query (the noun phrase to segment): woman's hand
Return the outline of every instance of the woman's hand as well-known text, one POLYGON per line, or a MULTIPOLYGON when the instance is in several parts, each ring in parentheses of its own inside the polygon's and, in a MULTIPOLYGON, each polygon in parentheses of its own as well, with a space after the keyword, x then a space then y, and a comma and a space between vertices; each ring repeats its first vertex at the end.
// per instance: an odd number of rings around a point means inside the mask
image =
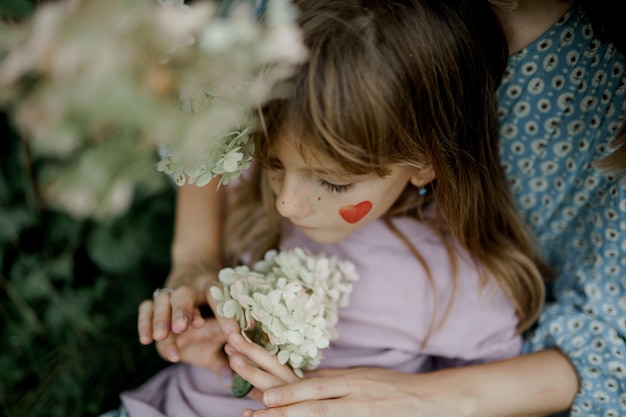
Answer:
MULTIPOLYGON (((173 290, 160 292, 150 300, 146 300, 139 305, 138 328, 140 342, 145 345, 156 341, 158 351, 163 358, 174 363, 181 359, 181 348, 189 344, 198 344, 197 335, 206 334, 206 330, 198 333, 190 339, 178 339, 190 328, 200 329, 205 322, 198 307, 206 304, 214 311, 216 307, 216 301, 211 298, 209 290, 212 285, 219 285, 216 279, 217 271, 199 264, 176 266, 169 275, 165 285, 173 290)), ((217 317, 217 322, 222 330, 223 335, 239 330, 236 320, 217 317)), ((186 354, 182 359, 191 363, 195 363, 199 360, 186 354)))
POLYGON ((394 417, 398 416, 427 417, 499 417, 518 416, 533 417, 550 415, 569 409, 579 386, 575 368, 565 356, 556 348, 481 365, 446 369, 428 373, 407 374, 379 368, 359 368, 344 370, 325 369, 308 374, 306 379, 297 382, 266 389, 261 399, 267 410, 244 410, 243 417, 331 417, 348 416, 371 417, 375 416, 394 417))
POLYGON ((233 332, 228 335, 228 342, 225 347, 225 351, 229 356, 230 367, 243 378, 252 384, 254 388, 247 396, 260 401, 263 393, 267 389, 283 385, 287 383, 297 382, 300 379, 295 375, 290 367, 279 363, 276 356, 271 354, 264 348, 256 344, 247 341, 237 332, 233 332))
POLYGON ((325 369, 308 374, 306 379, 297 382, 268 389, 264 392, 261 400, 268 408, 264 410, 243 410, 242 417, 343 417, 347 416, 372 417, 403 417, 410 416, 421 417, 464 417, 463 408, 451 395, 446 398, 429 390, 427 384, 419 384, 419 374, 406 374, 379 368, 356 368, 352 369, 325 369))
POLYGON ((163 358, 174 362, 178 360, 178 352, 170 337, 171 333, 180 334, 186 331, 190 326, 197 327, 201 326, 204 321, 197 306, 208 303, 201 295, 206 293, 205 288, 208 282, 213 280, 215 273, 204 269, 200 266, 180 266, 173 268, 168 277, 165 286, 173 290, 161 291, 150 299, 144 301, 139 305, 138 324, 139 342, 146 345, 154 341, 159 342, 168 340, 168 349, 160 349, 168 354, 163 358))
MULTIPOLYGON (((322 370, 307 374, 305 379, 298 378, 288 366, 279 364, 275 355, 271 355, 262 347, 246 341, 239 334, 231 333, 225 349, 229 356, 231 368, 256 388, 248 396, 263 402, 269 409, 256 411, 246 408, 241 415, 245 417, 257 416, 294 417, 344 417, 349 415, 368 416, 448 416, 460 417, 459 413, 439 414, 431 413, 428 401, 413 394, 416 376, 378 368, 362 368, 346 370, 322 370)), ((444 411, 440 403, 438 413, 444 411)))

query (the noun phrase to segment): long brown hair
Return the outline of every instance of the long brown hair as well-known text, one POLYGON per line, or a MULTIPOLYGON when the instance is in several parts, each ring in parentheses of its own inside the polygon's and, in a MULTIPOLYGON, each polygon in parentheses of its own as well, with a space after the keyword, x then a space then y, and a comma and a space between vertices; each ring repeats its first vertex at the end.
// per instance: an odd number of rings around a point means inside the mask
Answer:
POLYGON ((610 146, 613 150, 610 154, 595 162, 596 167, 610 174, 616 175, 620 180, 622 186, 626 187, 626 115, 624 115, 622 121, 621 127, 617 134, 610 144, 610 146))
MULTIPOLYGON (((237 191, 227 221, 228 248, 231 261, 245 252, 258 259, 267 249, 277 246, 280 236, 279 217, 262 167, 276 138, 288 130, 302 148, 319 150, 334 158, 350 173, 361 174, 374 172, 383 177, 394 164, 433 168, 436 178, 426 196, 421 196, 416 187, 408 186, 385 217, 409 216, 424 222, 423 208, 435 201, 438 222, 432 222, 455 262, 449 241, 456 241, 469 252, 480 270, 490 274, 515 303, 520 320, 519 329, 525 329, 535 320, 543 303, 543 282, 538 267, 539 262, 525 228, 517 214, 499 158, 496 107, 496 91, 508 54, 505 36, 489 3, 482 0, 300 0, 295 2, 300 9, 299 19, 310 54, 308 62, 300 67, 292 79, 286 96, 271 102, 260 109, 261 127, 255 137, 256 157, 260 162, 237 191)), ((402 238, 402 231, 395 229, 389 219, 389 226, 402 238)), ((419 248, 411 248, 419 256, 419 248)))

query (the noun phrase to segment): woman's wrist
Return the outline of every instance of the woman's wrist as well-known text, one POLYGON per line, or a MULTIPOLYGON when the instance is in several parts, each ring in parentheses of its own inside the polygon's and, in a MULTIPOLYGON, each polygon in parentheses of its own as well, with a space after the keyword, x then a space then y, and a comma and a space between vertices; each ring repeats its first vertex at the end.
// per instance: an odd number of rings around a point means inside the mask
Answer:
POLYGON ((578 377, 574 367, 564 354, 556 349, 551 349, 540 352, 482 365, 454 368, 424 374, 425 379, 415 386, 422 386, 420 395, 429 396, 431 400, 443 404, 450 403, 454 408, 453 415, 471 417, 537 416, 554 414, 569 409, 578 390, 578 377))
POLYGON ((219 264, 215 262, 200 261, 194 262, 182 262, 174 263, 165 283, 166 287, 173 288, 177 288, 183 286, 187 286, 194 289, 200 294, 205 294, 211 286, 218 283, 217 276, 220 269, 219 264))
POLYGON ((417 380, 416 384, 410 384, 415 390, 411 393, 419 400, 431 404, 433 412, 431 416, 446 416, 453 415, 456 417, 479 417, 478 413, 479 409, 478 405, 479 399, 477 393, 473 388, 473 384, 469 383, 472 379, 470 373, 463 372, 464 368, 454 368, 434 372, 414 375, 417 380))

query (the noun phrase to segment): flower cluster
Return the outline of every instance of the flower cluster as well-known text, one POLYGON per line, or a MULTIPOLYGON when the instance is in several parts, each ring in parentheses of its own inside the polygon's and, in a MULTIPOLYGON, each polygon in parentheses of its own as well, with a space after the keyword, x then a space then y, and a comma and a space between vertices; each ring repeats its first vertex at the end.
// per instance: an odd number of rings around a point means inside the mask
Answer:
POLYGON ((321 361, 322 352, 337 335, 334 327, 338 320, 338 308, 346 306, 354 282, 358 278, 353 263, 322 255, 313 255, 299 247, 289 251, 268 251, 263 260, 256 263, 253 271, 245 266, 220 270, 219 279, 224 288, 211 287, 211 296, 218 302, 217 314, 230 318, 235 317, 238 321, 245 338, 266 348, 270 353, 276 354, 280 364, 288 364, 298 376, 302 376, 302 371, 315 369, 321 361))
POLYGON ((163 147, 163 157, 157 164, 157 170, 171 176, 177 185, 182 186, 187 182, 199 186, 204 186, 219 175, 219 185, 226 184, 233 178, 239 177, 242 171, 249 167, 252 159, 253 149, 253 143, 250 137, 252 126, 248 124, 246 128, 226 134, 206 151, 203 159, 193 166, 186 166, 178 161, 172 154, 170 147, 163 147))
POLYGON ((168 185, 167 179, 154 168, 158 150, 167 144, 168 150, 158 168, 173 175, 179 185, 188 180, 201 186, 219 174, 224 184, 249 165, 252 145, 247 136, 256 123, 252 109, 277 95, 276 87, 290 77, 293 69, 308 57, 295 19, 296 12, 290 0, 268 0, 263 19, 258 20, 253 3, 221 0, 184 4, 184 0, 109 0, 105 1, 61 0, 39 5, 31 18, 17 23, 0 22, 0 109, 7 112, 27 143, 40 171, 36 175, 44 201, 50 206, 80 217, 104 218, 122 214, 128 207, 136 190, 155 193, 168 185))

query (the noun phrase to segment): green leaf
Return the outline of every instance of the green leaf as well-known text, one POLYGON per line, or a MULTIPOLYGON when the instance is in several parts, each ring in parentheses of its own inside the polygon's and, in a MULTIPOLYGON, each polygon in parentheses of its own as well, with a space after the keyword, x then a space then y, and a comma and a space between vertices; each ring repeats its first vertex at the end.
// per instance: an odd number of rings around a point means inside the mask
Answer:
POLYGON ((27 16, 33 11, 34 7, 30 1, 26 0, 3 0, 0 3, 0 18, 22 18, 27 16))
POLYGON ((249 382, 244 379, 238 374, 235 373, 233 379, 231 389, 235 397, 240 398, 245 396, 252 390, 253 386, 249 382))

